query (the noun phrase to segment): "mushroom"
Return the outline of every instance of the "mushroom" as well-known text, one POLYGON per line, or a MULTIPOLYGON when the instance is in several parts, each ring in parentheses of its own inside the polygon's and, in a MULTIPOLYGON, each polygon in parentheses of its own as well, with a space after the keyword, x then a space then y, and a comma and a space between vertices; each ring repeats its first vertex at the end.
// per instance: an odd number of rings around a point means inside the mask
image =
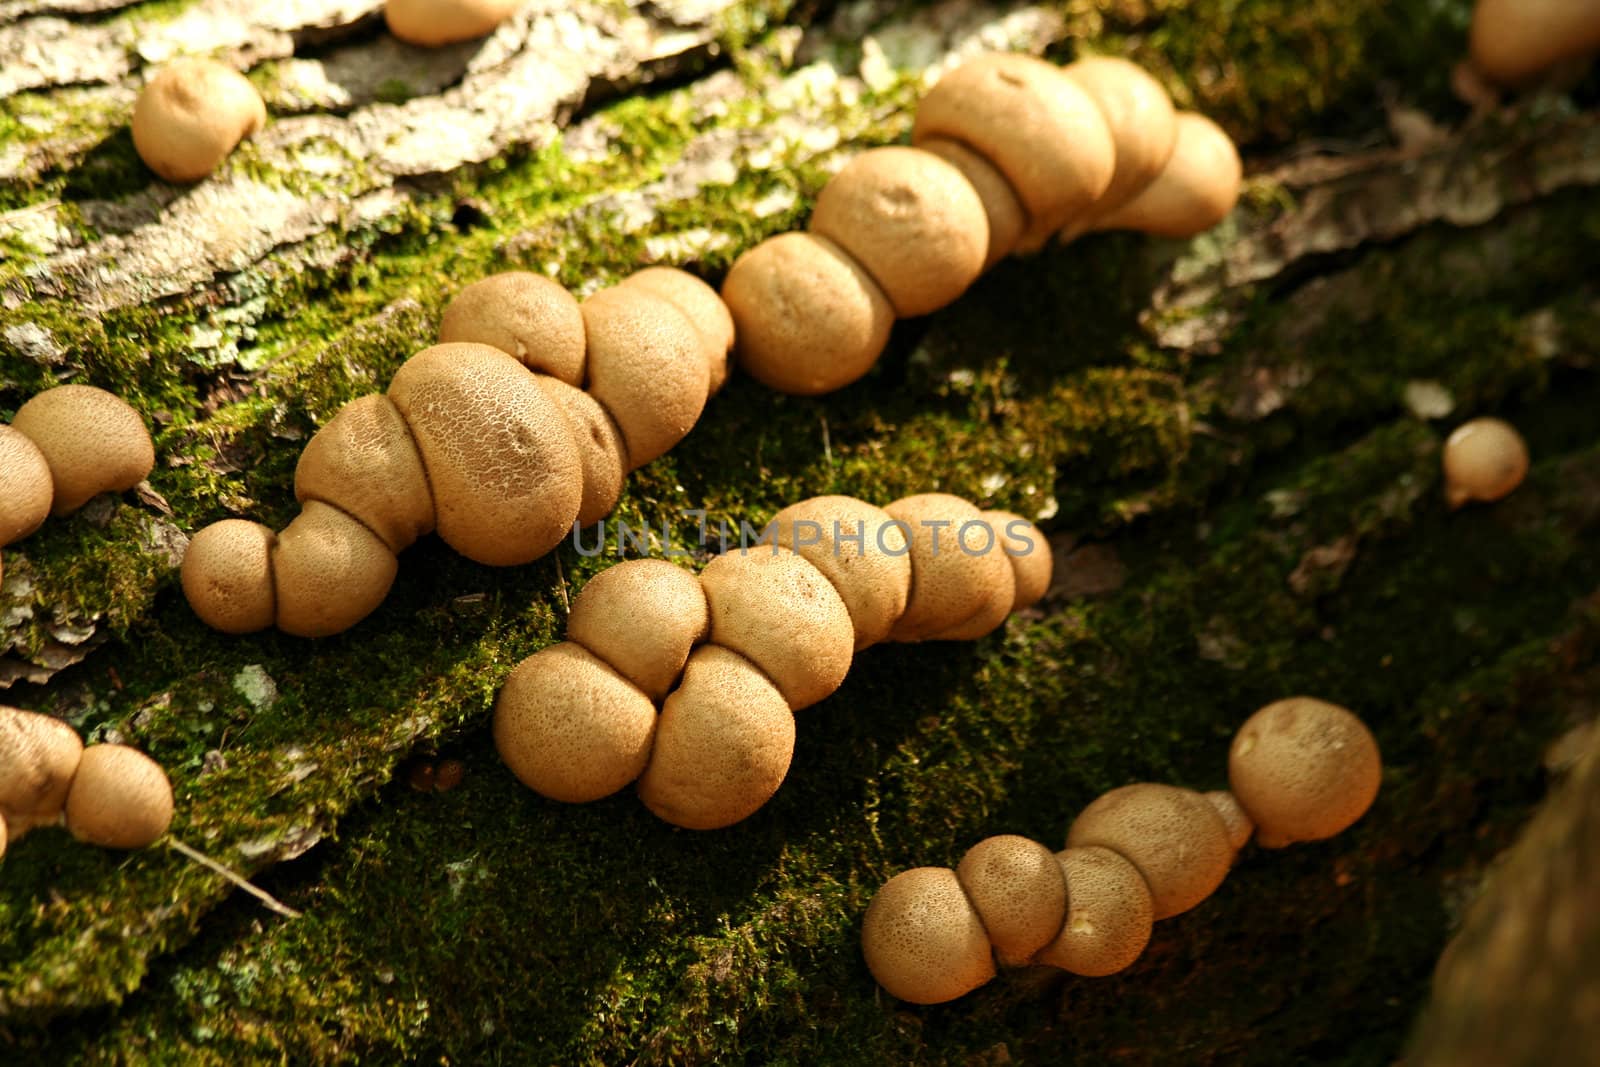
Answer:
POLYGON ((421 455, 397 406, 385 395, 375 393, 350 402, 312 436, 298 462, 294 480, 296 498, 303 503, 313 500, 338 507, 377 534, 394 554, 402 551, 435 527, 434 505, 421 455))
POLYGON ((439 328, 439 343, 482 343, 504 351, 536 373, 546 374, 572 386, 581 386, 584 379, 586 344, 583 318, 577 301, 565 288, 544 276, 528 272, 517 271, 495 274, 464 287, 445 309, 439 328))
POLYGON ((893 518, 907 524, 913 577, 907 608, 890 633, 889 641, 925 641, 963 625, 992 605, 996 589, 1003 586, 1008 606, 1014 591, 1011 566, 1000 549, 994 531, 974 505, 950 494, 930 493, 901 498, 883 509, 893 518))
POLYGON ((1524 440, 1514 427, 1500 419, 1483 417, 1464 423, 1451 433, 1444 446, 1442 458, 1447 501, 1451 508, 1457 508, 1470 501, 1491 502, 1501 499, 1516 489, 1524 479, 1529 468, 1529 454, 1524 440))
POLYGON ((1257 842, 1266 849, 1333 837, 1354 823, 1366 812, 1378 793, 1381 777, 1381 759, 1377 743, 1364 723, 1347 709, 1310 697, 1295 697, 1268 704, 1249 718, 1236 735, 1229 751, 1229 780, 1234 797, 1255 824, 1257 842))
POLYGON ((567 637, 594 653, 654 701, 663 699, 680 677, 693 646, 705 639, 709 626, 706 596, 695 574, 663 560, 639 559, 613 565, 591 578, 572 603, 567 622, 567 637))
MULTIPOLYGON (((1063 74, 1085 90, 1100 109, 1114 142, 1115 171, 1108 187, 1093 206, 1094 215, 1118 210, 1157 178, 1172 158, 1177 138, 1176 113, 1169 95, 1158 81, 1137 65, 1119 57, 1095 56, 1076 61, 1063 68, 1063 74)), ((1060 235, 1065 241, 1088 229, 1091 219, 1084 215, 1060 235)))
POLYGON ((58 517, 69 515, 99 493, 130 489, 143 480, 154 467, 154 450, 149 434, 139 414, 119 397, 98 388, 82 385, 63 385, 37 394, 21 407, 12 421, 12 429, 30 438, 49 466, 54 489, 52 514, 58 517))
POLYGON ((46 458, 26 435, 12 427, 0 424, 0 547, 35 533, 49 515, 53 499, 53 487, 50 469, 46 458))
POLYGON ((483 37, 493 31, 522 5, 523 0, 388 0, 384 5, 384 16, 390 32, 402 41, 424 47, 438 47, 483 37))
POLYGON ((583 495, 582 466, 565 415, 515 359, 498 349, 478 344, 443 344, 426 349, 406 360, 392 380, 387 393, 406 421, 419 450, 433 495, 439 535, 456 551, 480 563, 503 566, 526 563, 547 553, 567 535, 578 513, 583 495))
POLYGON ((614 509, 620 497, 630 465, 626 444, 617 425, 605 408, 589 393, 549 376, 537 375, 535 380, 564 416, 578 453, 581 472, 582 494, 575 522, 582 527, 601 520, 614 509))
POLYGON ((1092 846, 1065 850, 1054 855, 1066 883, 1068 910, 1058 935, 1036 955, 1034 961, 1089 978, 1115 974, 1133 964, 1150 940, 1154 915, 1151 893, 1140 871, 1123 856, 1108 848, 1092 846))
POLYGON ((338 508, 312 500, 277 537, 270 556, 278 629, 302 637, 327 637, 352 627, 380 605, 391 587, 399 567, 394 554, 373 531, 338 508))
POLYGON ((1027 214, 1015 191, 1005 176, 981 155, 958 141, 940 137, 929 137, 919 143, 918 147, 947 161, 958 169, 977 193, 984 208, 988 226, 989 240, 982 269, 986 270, 1012 251, 1027 225, 1027 214))
POLYGON ((154 843, 168 830, 174 811, 173 791, 168 777, 159 764, 137 749, 118 744, 97 744, 86 747, 66 799, 65 826, 77 840, 102 847, 121 849, 139 849, 154 843))
POLYGON ((707 644, 690 655, 680 686, 667 697, 659 717, 654 748, 636 789, 642 801, 660 818, 682 828, 704 830, 723 828, 741 821, 763 806, 784 780, 793 754, 795 722, 783 695, 753 662, 728 649, 707 644))
POLYGON ((747 657, 772 680, 792 710, 799 710, 821 701, 839 687, 849 670, 854 648, 854 630, 847 607, 826 577, 810 562, 784 547, 733 550, 716 557, 700 573, 710 616, 710 641, 747 657))
POLYGON ((70 726, 55 717, 0 705, 0 814, 8 824, 10 840, 19 840, 34 827, 56 823, 61 818, 70 786, 84 750, 80 738, 70 726))
POLYGON ((735 340, 735 327, 731 313, 713 288, 692 274, 676 268, 657 266, 637 271, 623 280, 622 285, 640 288, 670 302, 686 316, 701 336, 708 361, 709 379, 708 394, 714 394, 721 389, 727 378, 730 358, 735 340))
POLYGON ((590 802, 615 793, 644 772, 658 718, 649 697, 590 651, 571 641, 553 645, 522 661, 508 677, 495 705, 493 737, 501 758, 521 782, 547 798, 568 803, 590 802))
POLYGON ((980 274, 989 248, 988 217, 979 194, 958 168, 937 155, 915 148, 892 146, 863 151, 834 176, 819 194, 808 228, 833 242, 856 260, 878 284, 900 318, 927 315, 957 299, 980 274))
POLYGON ((259 94, 246 77, 230 67, 206 58, 181 58, 166 65, 145 84, 135 103, 131 124, 133 143, 142 160, 161 177, 171 182, 195 182, 209 175, 242 141, 266 125, 266 108, 259 94))
POLYGON ((641 467, 667 452, 690 431, 701 414, 709 392, 709 369, 701 336, 685 314, 671 303, 638 286, 617 286, 594 294, 581 304, 587 337, 587 391, 605 407, 620 428, 632 467, 641 467))
POLYGON ((1473 64, 1492 80, 1506 86, 1520 86, 1535 80, 1540 74, 1565 61, 1585 57, 1600 49, 1600 0, 1479 0, 1472 17, 1470 47, 1473 64))
POLYGON ((1067 912, 1068 892, 1061 865, 1049 848, 1017 834, 989 837, 970 848, 956 867, 956 875, 1002 963, 1021 966, 1057 937, 1067 912))
POLYGON ((244 520, 230 518, 203 528, 189 541, 180 572, 182 589, 191 608, 208 626, 228 634, 247 634, 272 627, 277 617, 272 555, 278 536, 267 526, 244 520))
POLYGON ((866 375, 887 344, 895 314, 887 296, 862 266, 830 240, 816 234, 793 232, 770 237, 738 257, 723 283, 721 294, 736 324, 736 351, 740 365, 754 378, 773 389, 797 395, 818 395, 839 389, 866 375))
POLYGON ((0 815, 0 860, 3 860, 8 845, 9 833, 6 819, 2 812, 0 815))
POLYGON ((1203 793, 1206 800, 1211 803, 1221 817, 1228 831, 1230 844, 1235 851, 1243 849, 1255 832, 1255 826, 1248 815, 1231 792, 1224 790, 1203 793))
POLYGON ((1083 810, 1068 829, 1067 849, 1100 846, 1117 852, 1137 868, 1151 891, 1154 920, 1166 919, 1191 909, 1211 894, 1223 881, 1235 858, 1226 826, 1213 806, 1195 791, 1171 786, 1141 783, 1110 790, 1083 810))
POLYGON ((1038 249, 1048 237, 1088 211, 1110 186, 1115 170, 1115 146, 1104 116, 1089 95, 1051 63, 1023 54, 993 53, 972 58, 945 74, 919 104, 911 139, 915 146, 930 138, 950 138, 981 152, 1006 177, 1029 214, 1029 226, 1019 243, 1020 251, 1038 249))
POLYGON ((1168 238, 1189 238, 1214 226, 1230 215, 1239 198, 1242 180, 1242 164, 1230 136, 1208 118, 1193 112, 1177 113, 1177 141, 1168 164, 1154 181, 1121 207, 1094 218, 1091 228, 1097 230, 1130 229, 1168 238))
POLYGON ((911 586, 912 572, 906 528, 881 509, 849 496, 813 496, 781 510, 772 520, 774 542, 806 559, 832 583, 849 614, 855 634, 855 652, 885 639, 905 609, 911 586))
POLYGON ((862 921, 862 946, 867 965, 876 981, 894 997, 917 1004, 936 1004, 956 999, 989 982, 996 975, 990 946, 982 920, 961 888, 956 872, 948 868, 923 867, 904 871, 887 881, 874 896, 862 921))
POLYGON ((1049 589, 1053 573, 1053 554, 1047 540, 1035 525, 1012 512, 989 509, 982 515, 996 531, 1003 551, 1013 571, 1014 595, 1010 611, 1015 612, 1036 604, 1049 589))

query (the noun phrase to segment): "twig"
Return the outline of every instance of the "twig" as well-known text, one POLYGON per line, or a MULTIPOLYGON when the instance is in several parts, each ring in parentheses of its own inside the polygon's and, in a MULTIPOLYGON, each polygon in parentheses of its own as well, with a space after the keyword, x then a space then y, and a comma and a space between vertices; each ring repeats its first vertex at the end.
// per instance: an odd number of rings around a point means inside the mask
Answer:
POLYGON ((553 555, 557 572, 561 597, 564 609, 570 616, 570 604, 563 566, 559 555, 553 555))
POLYGON ((284 904, 231 869, 170 835, 166 841, 171 848, 193 861, 207 868, 256 898, 271 911, 288 918, 302 918, 302 913, 284 904))

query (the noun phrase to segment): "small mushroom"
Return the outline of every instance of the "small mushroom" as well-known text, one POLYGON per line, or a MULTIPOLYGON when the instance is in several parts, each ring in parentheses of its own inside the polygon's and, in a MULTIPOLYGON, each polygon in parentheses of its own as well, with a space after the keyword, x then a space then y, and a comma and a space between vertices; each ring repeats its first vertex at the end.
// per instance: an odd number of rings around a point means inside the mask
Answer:
POLYGON ((581 527, 600 521, 614 509, 621 495, 630 465, 626 444, 617 425, 605 408, 589 393, 547 375, 535 375, 536 383, 563 413, 577 449, 581 469, 582 495, 576 521, 581 527))
POLYGON ((1479 0, 1473 12, 1470 41, 1473 64, 1493 81, 1512 87, 1528 84, 1544 72, 1568 60, 1581 58, 1600 50, 1600 0, 1479 0))
POLYGON ((893 877, 878 890, 865 913, 861 935, 864 957, 874 978, 889 994, 913 1004, 937 1004, 957 999, 993 979, 995 970, 990 944, 982 920, 963 891, 955 870, 927 867, 907 870, 893 877))
POLYGON ((482 37, 492 32, 521 6, 524 0, 387 0, 384 6, 384 16, 390 32, 402 41, 424 47, 439 47, 482 37))
POLYGON ((140 751, 121 744, 96 744, 85 748, 66 800, 65 813, 66 828, 77 840, 102 847, 121 849, 138 849, 150 845, 167 832, 175 807, 170 779, 160 765, 140 751))
POLYGON ((55 717, 0 705, 0 815, 8 822, 10 840, 18 840, 35 827, 58 822, 62 814, 70 786, 84 750, 80 738, 70 726, 55 717))
POLYGON ((35 533, 49 515, 53 499, 53 487, 50 469, 46 458, 26 435, 12 427, 0 424, 0 547, 35 533))
POLYGON ((30 438, 49 465, 54 491, 52 514, 58 517, 69 515, 99 493, 134 488, 154 467, 154 451, 150 436, 139 414, 119 397, 98 388, 82 385, 64 385, 37 394, 21 407, 12 421, 12 428, 30 438))
POLYGON ((1229 752, 1229 780, 1234 796, 1255 825, 1257 842, 1266 849, 1333 837, 1357 821, 1368 809, 1378 793, 1381 779, 1381 758, 1375 738, 1358 717, 1342 707, 1306 696, 1269 703, 1249 718, 1236 735, 1229 752))
POLYGON ((309 500, 300 514, 275 538, 271 564, 278 629, 300 637, 324 637, 342 632, 360 622, 383 602, 399 570, 395 555, 370 529, 336 507, 309 500))
POLYGON ((1035 956, 1035 961, 1086 977, 1100 977, 1116 973, 1130 966, 1144 950, 1151 936, 1154 914, 1150 890, 1138 869, 1116 851, 1101 847, 1070 848, 1056 854, 1067 888, 1068 913, 1057 937, 1035 956))
POLYGON ((1056 938, 1067 913, 1068 893, 1061 865, 1048 847, 1019 835, 1001 835, 987 838, 969 849, 956 868, 957 877, 1001 961, 1013 966, 1021 966, 1056 938))
POLYGON ((705 645, 690 655, 680 686, 668 696, 660 714, 653 751, 637 788, 641 800, 661 819, 684 828, 701 830, 720 829, 747 818, 767 802, 783 781, 793 756, 795 720, 782 694, 756 665, 737 653, 715 645, 705 645))
POLYGON ((1014 581, 1014 596, 1010 611, 1015 612, 1036 604, 1049 589, 1053 573, 1053 553, 1047 539, 1034 524, 1011 512, 992 510, 982 513, 996 531, 1003 551, 1012 568, 1014 581))
POLYGON ((521 782, 547 798, 568 803, 583 803, 609 796, 636 779, 646 767, 657 722, 656 708, 645 694, 591 652, 570 641, 553 645, 522 661, 508 677, 496 703, 492 733, 501 758, 521 782))
POLYGON ((3 814, 0 814, 0 860, 3 860, 9 841, 9 832, 6 819, 3 814))
POLYGON ((586 344, 584 324, 578 301, 565 288, 545 276, 515 270, 492 275, 464 287, 444 310, 439 331, 439 343, 473 343, 489 345, 505 352, 533 371, 550 376, 572 386, 581 386, 584 380, 586 344))
POLYGON ((884 640, 905 609, 910 592, 912 571, 905 528, 881 509, 852 497, 830 495, 809 498, 782 510, 772 519, 774 542, 806 559, 831 582, 848 612, 855 632, 855 651, 884 640))
POLYGON ((420 454, 402 415, 389 397, 377 393, 352 400, 311 437, 298 462, 294 479, 295 496, 303 503, 313 499, 340 508, 377 534, 397 554, 434 529, 435 517, 432 496, 420 454))
POLYGON ((982 200, 962 172, 939 156, 916 148, 889 146, 861 152, 828 182, 818 197, 808 228, 835 243, 865 268, 891 302, 898 317, 914 317, 928 314, 956 300, 980 274, 989 248, 988 221, 982 200))
POLYGON ((1177 115, 1177 140, 1172 156, 1158 177, 1122 207, 1094 217, 1093 230, 1129 229, 1170 238, 1189 238, 1215 226, 1231 213, 1241 193, 1242 164, 1231 138, 1216 124, 1200 114, 1181 112, 1177 115))
POLYGON ((1225 824, 1213 806, 1195 791, 1170 786, 1144 783, 1116 788, 1097 799, 1082 811, 1069 829, 1067 849, 1095 846, 1111 849, 1135 865, 1151 891, 1154 920, 1169 918, 1193 908, 1211 894, 1224 880, 1235 856, 1225 824))
POLYGON ((1499 418, 1483 417, 1464 423, 1451 433, 1444 446, 1442 458, 1447 501, 1452 509, 1471 501, 1492 502, 1501 499, 1516 489, 1526 477, 1530 461, 1526 443, 1514 427, 1499 418))
POLYGON ((1228 830, 1230 843, 1236 851, 1243 849, 1255 832, 1254 824, 1231 792, 1225 790, 1208 792, 1202 795, 1214 806, 1228 830))
POLYGON ((688 318, 702 338, 708 361, 709 378, 708 391, 713 395, 721 389, 728 375, 729 363, 735 340, 735 327, 731 314, 713 287, 688 272, 676 268, 657 266, 637 271, 623 280, 622 285, 641 288, 671 303, 688 318))
MULTIPOLYGON (((1067 65, 1062 72, 1090 95, 1105 118, 1115 146, 1115 170, 1110 185, 1092 207, 1095 215, 1117 210, 1153 182, 1169 163, 1175 149, 1178 129, 1172 100, 1160 83, 1136 64, 1120 57, 1092 56, 1067 65)), ((1085 215, 1061 235, 1064 241, 1089 228, 1090 218, 1085 215)))
POLYGON ((982 269, 987 270, 1013 250, 1027 225, 1027 214, 1015 191, 1005 176, 981 155, 958 141, 940 137, 929 137, 919 143, 918 147, 945 160, 961 171, 978 195, 983 205, 988 223, 989 241, 982 269))
POLYGON ((238 519, 227 519, 203 528, 190 541, 180 570, 181 585, 190 607, 206 625, 228 634, 246 634, 271 628, 277 617, 272 558, 278 535, 262 524, 238 519))
POLYGON ((257 90, 243 74, 216 61, 203 58, 182 58, 165 65, 146 83, 135 103, 131 124, 133 143, 142 160, 161 177, 171 182, 193 182, 205 178, 244 140, 266 125, 266 108, 257 90))
POLYGON ((1012 571, 992 528, 973 504, 949 494, 930 493, 901 498, 883 509, 893 518, 906 524, 909 531, 913 580, 906 610, 889 634, 889 640, 905 642, 927 640, 961 626, 991 607, 997 588, 1004 587, 1007 608, 1014 593, 1012 571))
POLYGON ((602 659, 654 701, 661 701, 678 681, 693 646, 705 639, 710 625, 705 594, 695 574, 663 560, 637 559, 615 564, 591 578, 573 601, 567 622, 567 636, 602 659))
POLYGON ((738 362, 751 376, 771 388, 791 394, 818 395, 842 388, 867 374, 887 344, 895 316, 888 297, 856 259, 825 238, 813 233, 789 232, 764 240, 734 261, 720 292, 736 324, 738 362))

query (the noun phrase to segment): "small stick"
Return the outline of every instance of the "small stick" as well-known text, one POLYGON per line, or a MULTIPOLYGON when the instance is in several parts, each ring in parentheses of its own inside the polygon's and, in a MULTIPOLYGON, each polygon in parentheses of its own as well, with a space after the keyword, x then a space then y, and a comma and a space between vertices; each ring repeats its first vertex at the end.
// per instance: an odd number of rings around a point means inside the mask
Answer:
POLYGON ((270 911, 288 918, 302 918, 302 913, 284 904, 231 869, 170 835, 166 840, 170 847, 191 860, 207 868, 261 901, 270 911))

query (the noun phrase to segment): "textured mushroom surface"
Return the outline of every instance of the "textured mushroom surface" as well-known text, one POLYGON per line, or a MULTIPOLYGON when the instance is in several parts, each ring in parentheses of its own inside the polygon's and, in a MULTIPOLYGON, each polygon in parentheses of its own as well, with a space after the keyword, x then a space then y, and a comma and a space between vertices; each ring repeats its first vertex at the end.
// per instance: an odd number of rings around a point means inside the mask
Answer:
POLYGON ((1150 891, 1138 869, 1124 857, 1108 848, 1091 846, 1064 850, 1055 855, 1067 888, 1068 912, 1058 934, 1035 958, 1035 962, 1057 967, 1079 976, 1096 977, 1113 974, 1131 965, 1145 949, 1151 935, 1155 915, 1150 891))
POLYGON ((1508 495, 1518 487, 1526 476, 1530 461, 1526 443, 1516 429, 1504 420, 1486 417, 1471 420, 1456 428, 1445 441, 1442 456, 1447 502, 1454 508, 1471 501, 1492 502, 1508 495))
POLYGON ((1478 0, 1473 12, 1470 37, 1470 52, 1475 67, 1494 81, 1507 86, 1520 86, 1534 81, 1541 74, 1566 61, 1600 51, 1600 0, 1478 0))
POLYGON ((16 412, 11 428, 29 437, 48 463, 55 492, 51 512, 57 517, 71 514, 99 493, 131 489, 152 471, 155 460, 152 440, 140 415, 122 399, 95 386, 64 385, 36 394, 16 412))
POLYGON ((277 627, 287 633, 304 637, 326 637, 349 629, 376 609, 389 592, 399 567, 395 556, 380 539, 365 526, 339 509, 310 500, 300 514, 279 534, 273 547, 271 567, 275 594, 277 627))
POLYGON ((964 892, 954 870, 928 867, 911 869, 894 876, 876 892, 863 920, 861 942, 868 967, 879 984, 893 996, 917 1004, 936 1004, 956 999, 988 982, 995 974, 990 944, 981 919, 964 892))
POLYGON ((515 270, 492 275, 464 287, 444 310, 439 327, 439 343, 481 343, 504 351, 534 372, 545 374, 573 386, 581 386, 584 379, 586 344, 583 318, 577 300, 563 286, 541 275, 515 270))
POLYGON ((909 526, 913 580, 906 610, 891 632, 890 641, 921 641, 960 626, 990 606, 997 586, 1004 587, 1009 602, 1013 581, 1010 566, 991 527, 974 505, 950 494, 930 493, 905 497, 886 506, 885 512, 909 526))
POLYGON ((910 594, 912 573, 906 529, 880 508, 852 497, 827 495, 809 498, 778 511, 772 521, 775 542, 807 560, 830 581, 848 610, 855 633, 856 651, 884 640, 904 611, 910 594))
POLYGON ((1012 251, 1027 225, 1027 213, 1006 176, 980 154, 958 141, 942 137, 929 137, 919 142, 918 147, 945 160, 960 170, 979 197, 984 209, 988 226, 989 241, 983 265, 985 271, 1012 251))
POLYGON ((565 418, 577 451, 581 472, 582 495, 575 522, 584 527, 597 522, 612 511, 621 495, 630 464, 626 444, 617 425, 603 406, 588 393, 549 376, 537 375, 536 381, 545 394, 554 402, 565 418))
POLYGON ((1056 938, 1066 915, 1068 891, 1061 867, 1050 848, 1018 835, 1001 835, 984 839, 967 851, 956 868, 958 880, 981 920, 988 939, 1003 961, 1019 964, 1026 961, 1056 938))
MULTIPOLYGON (((1141 67, 1121 57, 1094 56, 1064 66, 1063 72, 1090 95, 1105 119, 1114 144, 1115 169, 1110 184, 1094 204, 1093 214, 1104 214, 1120 208, 1157 178, 1172 158, 1177 138, 1176 112, 1166 89, 1141 67)), ((1078 225, 1083 226, 1089 221, 1086 217, 1078 225)), ((1062 236, 1071 237, 1070 229, 1062 236)))
POLYGON ((167 830, 173 816, 174 800, 170 780, 160 765, 139 750, 119 744, 95 744, 84 749, 65 803, 65 826, 77 840, 102 847, 122 849, 144 848, 158 840, 167 830))
POLYGON ((53 498, 53 488, 49 466, 44 456, 28 437, 12 427, 0 423, 0 547, 34 533, 50 514, 53 498))
POLYGON ((1053 554, 1050 544, 1042 532, 1031 522, 1012 512, 989 510, 982 515, 996 531, 1003 552, 1011 566, 1013 574, 1013 612, 1032 606, 1040 600, 1049 589, 1053 574, 1053 554))
POLYGON ((188 545, 180 571, 181 583, 186 599, 197 615, 208 625, 226 634, 245 634, 267 629, 276 621, 276 595, 274 587, 272 554, 277 541, 276 533, 262 524, 239 519, 216 522, 198 531, 188 545))
POLYGON ((1156 921, 1193 909, 1221 885, 1235 856, 1222 818, 1205 798, 1192 790, 1156 784, 1135 784, 1112 790, 1094 801, 1077 816, 1067 834, 1068 849, 1097 846, 1117 852, 1136 867, 1150 889, 1156 921))
POLYGON ((715 289, 694 275, 676 268, 655 266, 642 269, 628 276, 619 284, 641 288, 671 303, 686 316, 701 336, 708 364, 709 380, 708 391, 713 394, 720 390, 726 380, 735 339, 735 328, 732 316, 715 289))
POLYGON ((1229 751, 1229 783, 1234 796, 1256 826, 1257 842, 1268 849, 1337 835, 1360 818, 1376 799, 1383 771, 1377 743, 1363 722, 1345 708, 1309 697, 1294 697, 1267 705, 1250 717, 1236 735, 1229 751))
POLYGON ((161 177, 174 182, 194 182, 207 176, 245 139, 266 125, 266 108, 256 88, 243 74, 216 61, 203 58, 182 58, 165 65, 146 84, 135 103, 131 123, 134 146, 145 163, 161 177))
POLYGON ((1094 230, 1129 229, 1170 238, 1188 238, 1213 227, 1227 217, 1236 205, 1242 188, 1242 163, 1231 139, 1216 123, 1198 113, 1180 112, 1177 116, 1177 139, 1171 158, 1156 179, 1121 207, 1094 218, 1094 230))
POLYGON ((384 17, 390 31, 398 38, 409 43, 425 47, 438 47, 486 36, 514 13, 526 0, 385 0, 384 17))
POLYGON ((1228 831, 1230 844, 1236 851, 1242 849, 1249 842, 1255 831, 1254 824, 1232 793, 1225 790, 1205 792, 1205 799, 1212 804, 1222 819, 1228 831))
POLYGON ((0 814, 7 820, 11 840, 18 840, 35 826, 55 822, 61 816, 71 782, 78 768, 83 748, 79 735, 66 723, 51 716, 0 705, 0 814))
POLYGON ((433 500, 420 454, 397 407, 387 396, 375 393, 350 402, 313 436, 300 456, 295 473, 295 494, 299 501, 315 500, 340 508, 379 535, 393 552, 399 553, 435 527, 433 500))
POLYGON ((567 636, 594 653, 656 701, 663 699, 680 677, 693 646, 706 638, 710 626, 705 594, 697 575, 663 560, 628 560, 603 570, 588 581, 573 602, 567 621, 567 636))

